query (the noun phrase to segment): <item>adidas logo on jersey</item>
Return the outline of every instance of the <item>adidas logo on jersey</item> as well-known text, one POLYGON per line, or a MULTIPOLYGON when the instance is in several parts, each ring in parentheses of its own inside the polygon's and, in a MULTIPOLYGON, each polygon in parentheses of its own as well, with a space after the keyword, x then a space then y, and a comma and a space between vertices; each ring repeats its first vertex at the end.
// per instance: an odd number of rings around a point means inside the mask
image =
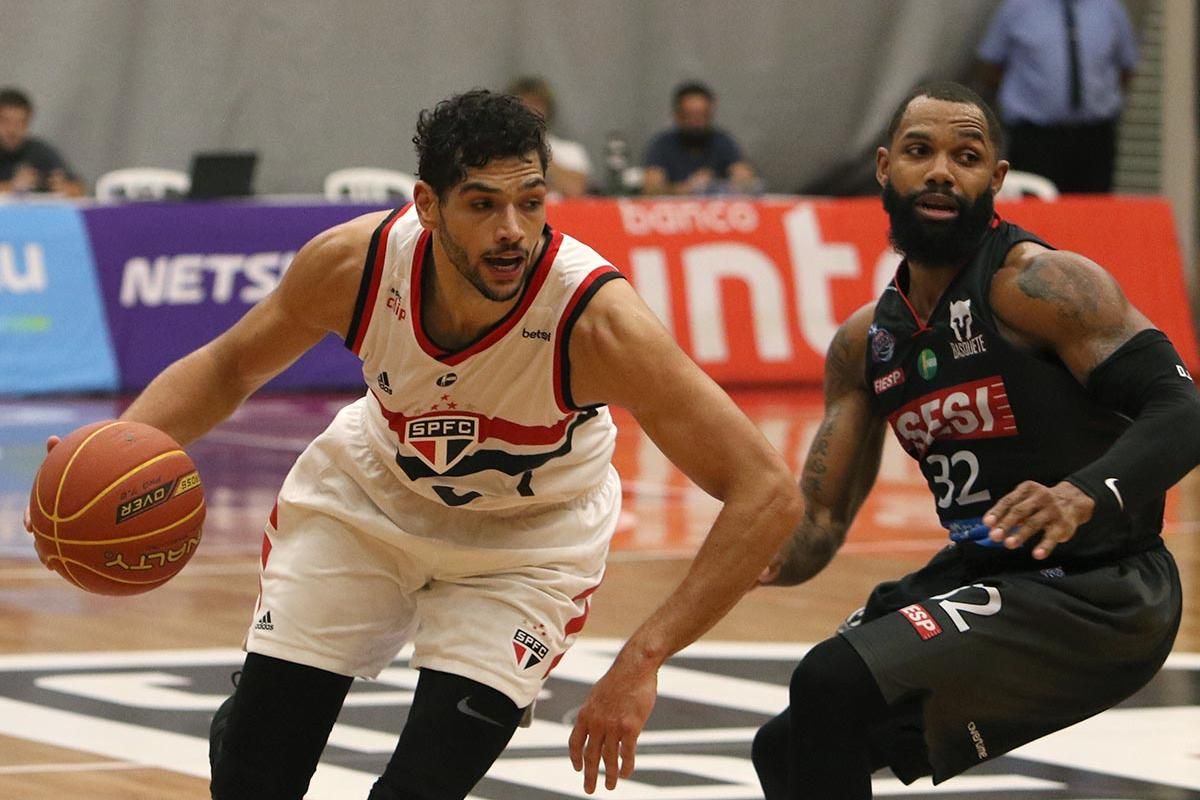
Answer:
POLYGON ((383 371, 377 375, 377 382, 381 390, 389 395, 393 393, 388 376, 387 372, 383 371))
POLYGON ((255 630, 273 630, 274 628, 270 611, 269 610, 258 619, 254 626, 255 630))

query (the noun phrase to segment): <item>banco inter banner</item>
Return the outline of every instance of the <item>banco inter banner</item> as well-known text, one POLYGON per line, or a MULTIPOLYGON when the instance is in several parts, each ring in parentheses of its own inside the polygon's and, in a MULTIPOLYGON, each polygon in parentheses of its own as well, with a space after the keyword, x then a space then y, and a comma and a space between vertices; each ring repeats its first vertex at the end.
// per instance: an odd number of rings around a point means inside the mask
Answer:
MULTIPOLYGON (((626 275, 684 349, 707 372, 722 385, 783 385, 821 382, 826 349, 839 325, 864 304, 875 300, 894 275, 900 259, 888 243, 888 221, 878 198, 743 198, 574 200, 550 206, 550 223, 593 247, 626 275)), ((1199 366, 1179 246, 1167 200, 1151 197, 1073 196, 1050 202, 1033 199, 996 203, 998 215, 1033 232, 1057 248, 1077 252, 1099 263, 1118 280, 1129 299, 1172 339, 1188 366, 1199 366)))
POLYGON ((117 382, 115 362, 98 290, 95 271, 80 211, 71 205, 17 203, 0 207, 0 395, 115 389, 117 382))
MULTIPOLYGON (((320 231, 380 207, 345 204, 276 204, 252 202, 213 202, 209 203, 142 203, 87 209, 85 217, 99 274, 120 372, 120 388, 131 391, 142 388, 166 366, 222 333, 275 288, 298 248, 320 231)), ((270 384, 271 388, 354 387, 362 385, 361 365, 336 337, 328 336, 270 384)))

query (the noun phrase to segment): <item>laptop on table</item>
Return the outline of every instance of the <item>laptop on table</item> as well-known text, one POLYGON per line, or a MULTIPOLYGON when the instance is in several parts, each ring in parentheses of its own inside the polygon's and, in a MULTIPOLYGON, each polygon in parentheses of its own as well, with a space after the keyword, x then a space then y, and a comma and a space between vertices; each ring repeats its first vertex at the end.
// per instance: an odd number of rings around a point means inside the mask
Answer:
POLYGON ((254 194, 253 181, 258 155, 252 151, 222 151, 218 152, 200 152, 193 155, 190 172, 191 185, 188 194, 188 199, 212 199, 232 197, 248 197, 254 194))

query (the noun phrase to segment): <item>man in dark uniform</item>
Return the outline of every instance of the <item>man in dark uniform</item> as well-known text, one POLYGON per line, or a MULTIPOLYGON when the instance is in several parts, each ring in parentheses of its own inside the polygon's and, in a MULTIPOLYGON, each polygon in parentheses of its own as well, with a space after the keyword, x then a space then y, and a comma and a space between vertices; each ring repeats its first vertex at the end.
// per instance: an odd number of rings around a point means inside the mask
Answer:
POLYGON ((1160 537, 1165 490, 1200 462, 1200 396, 1173 345, 1124 296, 1113 278, 1089 259, 1053 247, 994 215, 992 200, 1007 174, 996 116, 978 96, 955 83, 921 86, 901 103, 876 158, 893 244, 906 257, 880 299, 854 313, 837 332, 827 356, 824 420, 808 454, 801 483, 807 502, 805 519, 759 582, 790 586, 814 576, 834 555, 877 474, 886 423, 920 465, 952 542, 919 571, 876 587, 863 608, 801 661, 790 682, 790 708, 763 726, 754 742, 753 759, 767 798, 870 798, 872 770, 888 765, 906 783, 928 774, 937 782, 1113 706, 1145 685, 1167 658, 1180 621, 1181 595, 1176 567, 1160 537))
POLYGON ((30 192, 51 192, 70 197, 81 196, 83 186, 57 150, 46 141, 28 135, 34 107, 28 96, 17 88, 0 88, 0 195, 30 192))

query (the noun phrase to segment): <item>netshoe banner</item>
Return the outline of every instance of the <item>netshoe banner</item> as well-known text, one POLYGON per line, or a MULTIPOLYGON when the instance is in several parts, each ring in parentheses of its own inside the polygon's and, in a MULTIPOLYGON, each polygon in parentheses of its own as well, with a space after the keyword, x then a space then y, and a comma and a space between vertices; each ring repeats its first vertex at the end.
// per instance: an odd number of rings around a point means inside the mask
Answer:
MULTIPOLYGON (((84 214, 104 297, 123 390, 132 391, 142 388, 163 368, 226 330, 257 302, 273 290, 297 250, 317 232, 380 207, 343 204, 275 204, 256 202, 142 203, 85 209, 84 214)), ((334 337, 328 336, 270 384, 270 388, 326 388, 362 386, 360 362, 334 337)))

